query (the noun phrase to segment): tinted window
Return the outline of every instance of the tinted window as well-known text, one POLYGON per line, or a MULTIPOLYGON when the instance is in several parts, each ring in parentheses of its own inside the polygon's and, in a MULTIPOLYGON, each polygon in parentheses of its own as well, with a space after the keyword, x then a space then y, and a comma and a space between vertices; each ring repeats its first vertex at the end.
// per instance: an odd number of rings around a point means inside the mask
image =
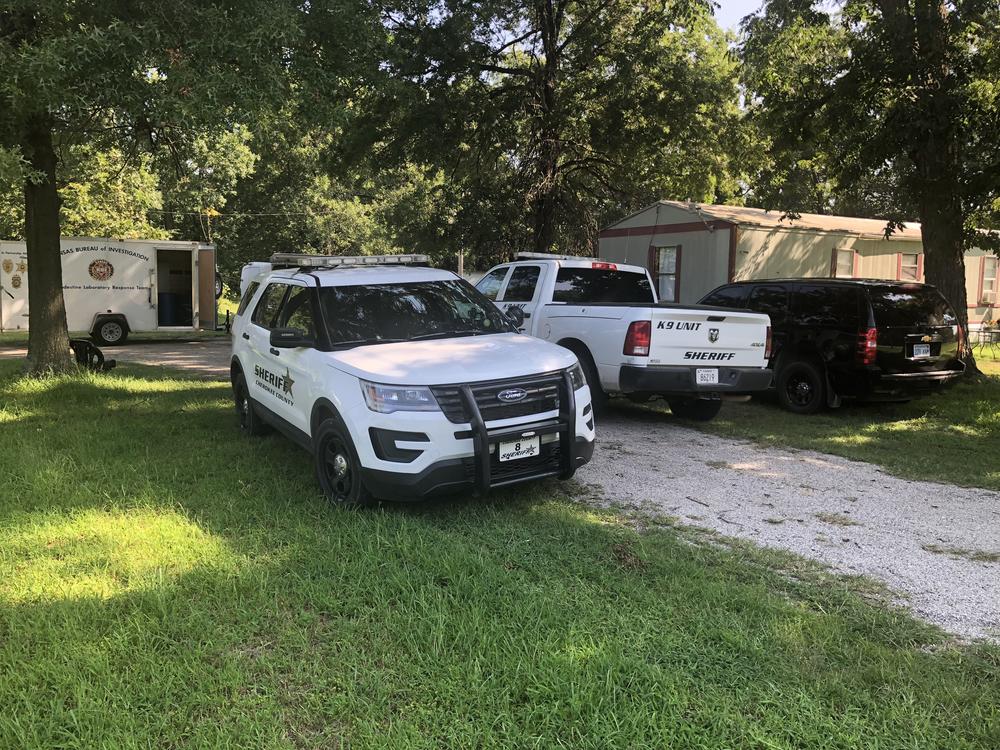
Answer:
POLYGON ((327 287, 320 289, 320 302, 333 345, 362 345, 413 340, 512 332, 516 329, 494 304, 465 281, 445 281, 327 287))
POLYGON ((255 324, 265 328, 272 328, 279 307, 284 294, 287 288, 287 284, 273 283, 266 287, 253 313, 252 320, 255 324))
POLYGON ((620 303, 653 303, 653 296, 651 286, 645 273, 589 268, 564 268, 559 269, 553 293, 553 301, 574 304, 620 303))
POLYGON ((476 288, 490 300, 496 300, 499 290, 506 275, 509 269, 508 267, 503 267, 490 272, 485 276, 476 284, 476 288))
POLYGON ((533 300, 535 288, 540 274, 540 266, 516 266, 512 273, 504 293, 502 302, 529 302, 533 300))
POLYGON ((877 327, 907 327, 917 325, 952 326, 957 324, 955 313, 945 298, 935 288, 913 285, 901 285, 892 287, 871 287, 868 291, 875 317, 877 327))
POLYGON ((803 325, 838 329, 859 330, 859 290, 854 287, 844 287, 817 285, 796 287, 794 308, 796 316, 796 323, 803 325))
POLYGON ((259 287, 259 283, 253 280, 249 285, 241 301, 236 314, 241 315, 244 313, 247 306, 259 287))
POLYGON ((276 327, 282 328, 286 327, 293 328, 306 332, 309 336, 315 336, 311 299, 312 295, 310 288, 296 286, 291 288, 283 306, 278 316, 278 321, 276 327))
POLYGON ((746 307, 753 311, 769 315, 773 324, 784 323, 788 307, 788 294, 785 288, 780 286, 767 285, 754 287, 750 293, 746 307))
POLYGON ((739 286, 729 286, 720 288, 712 292, 701 300, 701 304, 718 306, 732 308, 741 308, 745 306, 746 301, 747 288, 739 286))

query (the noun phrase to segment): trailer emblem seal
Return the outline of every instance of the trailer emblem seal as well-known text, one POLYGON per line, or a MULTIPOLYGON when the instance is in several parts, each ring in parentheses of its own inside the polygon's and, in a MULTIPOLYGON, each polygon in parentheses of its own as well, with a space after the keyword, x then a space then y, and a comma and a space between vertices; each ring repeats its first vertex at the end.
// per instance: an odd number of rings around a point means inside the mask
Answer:
POLYGON ((97 281, 107 281, 114 275, 114 267, 110 262, 104 259, 99 259, 90 263, 88 270, 91 277, 97 281))
POLYGON ((16 274, 11 277, 11 287, 15 289, 19 289, 22 284, 22 277, 16 274))
POLYGON ((718 341, 720 332, 718 328, 709 329, 708 337, 709 341, 713 343, 718 341))
POLYGON ((9 274, 13 271, 14 265, 12 260, 8 259, 4 259, 2 263, 2 268, 5 273, 9 274))

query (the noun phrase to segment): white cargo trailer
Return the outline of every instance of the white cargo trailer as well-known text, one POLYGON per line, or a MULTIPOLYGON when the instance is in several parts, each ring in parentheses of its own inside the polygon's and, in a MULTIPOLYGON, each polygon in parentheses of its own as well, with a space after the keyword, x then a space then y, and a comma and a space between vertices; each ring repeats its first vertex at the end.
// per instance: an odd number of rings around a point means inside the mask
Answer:
MULTIPOLYGON (((216 329, 216 266, 214 246, 194 242, 151 240, 119 240, 100 238, 62 238, 61 243, 63 285, 68 327, 71 332, 85 332, 104 344, 120 344, 133 332, 216 329)), ((24 242, 0 241, 0 332, 28 329, 28 261, 24 242)))

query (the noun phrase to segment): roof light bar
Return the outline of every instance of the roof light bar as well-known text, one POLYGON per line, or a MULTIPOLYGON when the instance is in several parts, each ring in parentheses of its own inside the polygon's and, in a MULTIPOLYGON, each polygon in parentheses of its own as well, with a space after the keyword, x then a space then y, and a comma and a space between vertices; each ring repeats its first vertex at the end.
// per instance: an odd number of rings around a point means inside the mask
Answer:
POLYGON ((429 264, 429 256, 422 254, 399 254, 355 256, 335 256, 288 253, 274 253, 269 261, 276 267, 325 268, 348 266, 403 265, 415 264, 429 264))
POLYGON ((558 260, 598 260, 600 259, 591 257, 568 255, 563 255, 547 253, 531 252, 518 252, 516 258, 521 259, 558 260))

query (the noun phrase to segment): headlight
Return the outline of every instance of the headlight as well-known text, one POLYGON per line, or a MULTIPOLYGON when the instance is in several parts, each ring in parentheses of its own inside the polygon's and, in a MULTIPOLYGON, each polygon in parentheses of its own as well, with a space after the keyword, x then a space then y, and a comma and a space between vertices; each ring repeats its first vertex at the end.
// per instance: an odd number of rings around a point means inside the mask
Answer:
POLYGON ((578 390, 587 384, 581 365, 577 362, 568 370, 574 390, 578 390))
POLYGON ((361 381, 362 390, 369 409, 377 412, 388 413, 399 411, 440 411, 439 405, 428 387, 424 386, 395 386, 361 381))

